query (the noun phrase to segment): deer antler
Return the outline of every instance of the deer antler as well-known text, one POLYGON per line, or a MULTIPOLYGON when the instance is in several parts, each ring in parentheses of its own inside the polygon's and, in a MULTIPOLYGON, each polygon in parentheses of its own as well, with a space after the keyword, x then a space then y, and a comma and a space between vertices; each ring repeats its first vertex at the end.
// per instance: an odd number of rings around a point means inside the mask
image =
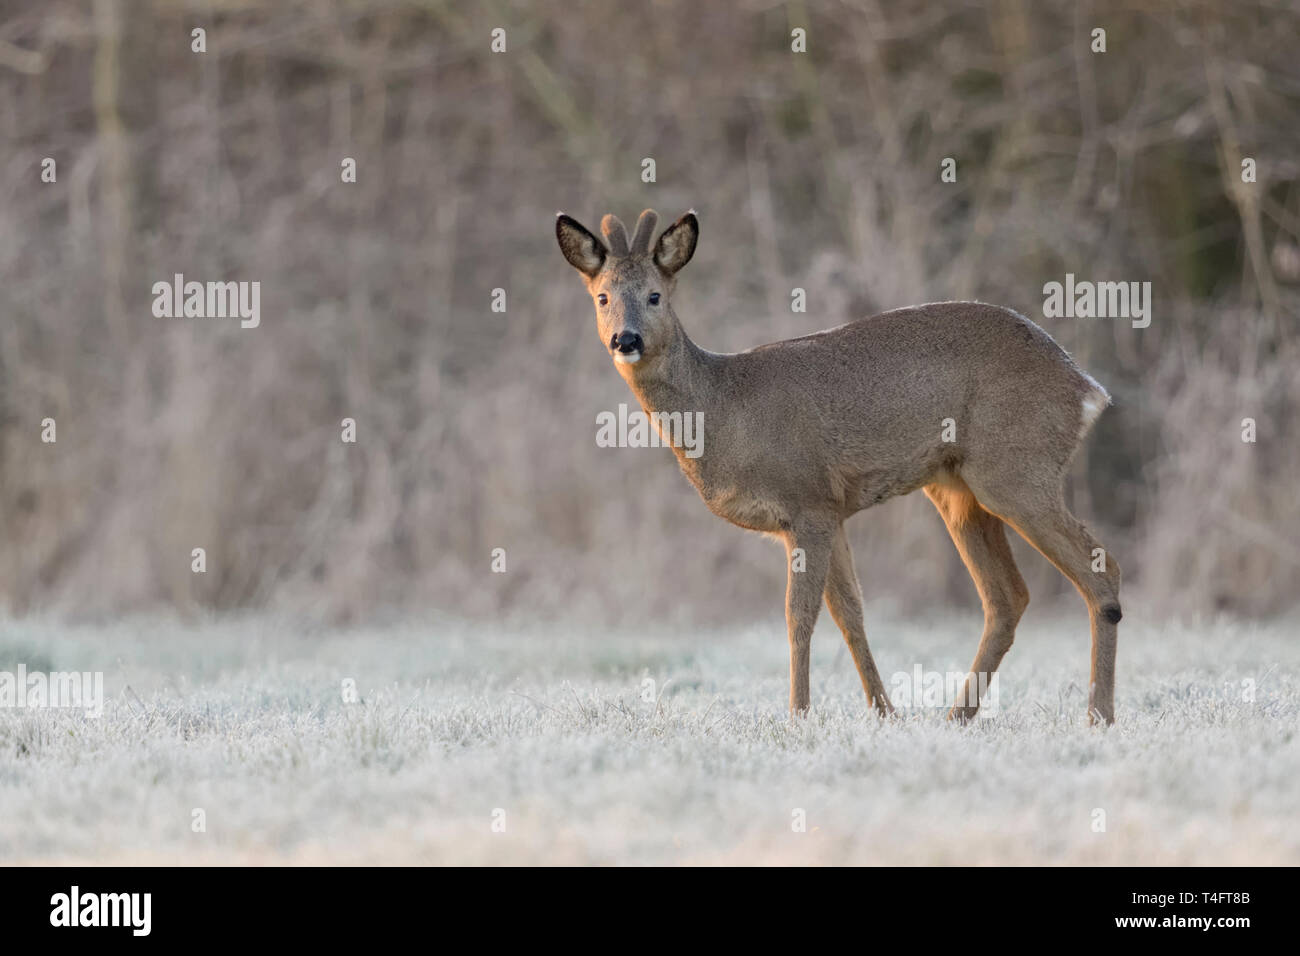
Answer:
POLYGON ((603 218, 601 224, 602 231, 609 245, 611 254, 617 257, 625 257, 629 255, 629 249, 626 230, 623 223, 613 214, 606 214, 603 218))
POLYGON ((648 253, 650 244, 658 219, 657 213, 651 209, 644 209, 640 215, 630 247, 631 254, 648 253))

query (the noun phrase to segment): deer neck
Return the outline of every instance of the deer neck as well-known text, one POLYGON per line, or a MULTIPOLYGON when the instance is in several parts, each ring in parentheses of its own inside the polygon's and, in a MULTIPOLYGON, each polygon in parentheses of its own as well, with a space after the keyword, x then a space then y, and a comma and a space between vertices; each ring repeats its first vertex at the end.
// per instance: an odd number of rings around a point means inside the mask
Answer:
MULTIPOLYGON (((647 416, 661 413, 702 414, 705 428, 718 412, 717 393, 717 374, 722 357, 699 347, 687 335, 678 323, 672 338, 654 362, 643 369, 637 365, 625 367, 624 377, 647 416)), ((672 450, 693 481, 702 458, 688 458, 685 448, 673 443, 672 450)))

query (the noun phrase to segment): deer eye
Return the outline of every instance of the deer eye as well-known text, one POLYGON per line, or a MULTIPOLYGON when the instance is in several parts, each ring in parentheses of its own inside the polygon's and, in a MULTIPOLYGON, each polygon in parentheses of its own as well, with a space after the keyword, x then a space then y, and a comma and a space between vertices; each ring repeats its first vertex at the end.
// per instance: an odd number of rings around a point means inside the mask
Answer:
POLYGON ((607 295, 604 293, 600 293, 597 298, 599 305, 603 306, 607 305, 608 299, 607 295))
POLYGON ((656 292, 657 293, 652 293, 649 297, 649 304, 654 305, 659 304, 660 294, 656 292))

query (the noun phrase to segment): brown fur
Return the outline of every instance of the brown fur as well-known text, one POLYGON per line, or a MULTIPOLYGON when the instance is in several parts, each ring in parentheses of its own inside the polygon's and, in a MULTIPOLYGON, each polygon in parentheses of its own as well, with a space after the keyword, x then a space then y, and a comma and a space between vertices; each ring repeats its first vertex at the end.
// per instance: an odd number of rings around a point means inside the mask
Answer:
MULTIPOLYGON (((729 355, 705 351, 689 340, 669 302, 677 273, 692 256, 698 236, 697 218, 690 212, 666 229, 652 249, 641 227, 653 213, 645 211, 628 255, 615 255, 576 221, 561 215, 556 234, 567 260, 582 272, 597 309, 598 331, 606 347, 619 332, 636 332, 645 342, 639 362, 615 365, 647 412, 704 412, 704 449, 696 459, 675 448, 681 467, 712 512, 737 525, 781 537, 789 552, 802 548, 807 568, 788 573, 787 619, 791 649, 791 709, 799 713, 809 706, 808 662, 811 633, 823 598, 843 633, 870 701, 882 714, 892 711, 863 631, 861 594, 842 524, 851 515, 886 499, 922 488, 938 509, 984 603, 985 628, 972 668, 973 675, 995 672, 1029 598, 1005 537, 1008 524, 1050 560, 1081 591, 1090 612, 1093 644, 1089 719, 1113 722, 1113 682, 1120 571, 1108 554, 1105 572, 1091 571, 1096 541, 1064 506, 1065 467, 1108 396, 1041 328, 1009 309, 972 302, 937 303, 895 310, 817 333, 729 355), (955 421, 956 441, 942 440, 944 419, 955 421)), ((968 720, 978 703, 955 706, 949 716, 968 720)))

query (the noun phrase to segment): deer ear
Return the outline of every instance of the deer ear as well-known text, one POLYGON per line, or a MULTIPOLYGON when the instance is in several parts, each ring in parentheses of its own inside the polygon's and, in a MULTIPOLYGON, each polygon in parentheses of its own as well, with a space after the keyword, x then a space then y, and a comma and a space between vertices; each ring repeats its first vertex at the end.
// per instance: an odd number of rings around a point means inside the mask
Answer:
POLYGON ((605 247, 592 233, 574 219, 561 213, 556 220, 556 236, 562 253, 571 266, 589 277, 594 277, 603 265, 606 257, 605 247))
POLYGON ((699 231, 698 219, 693 211, 689 211, 670 226, 662 233, 655 247, 653 258, 656 264, 665 275, 672 276, 689 262, 693 255, 698 241, 699 231))

